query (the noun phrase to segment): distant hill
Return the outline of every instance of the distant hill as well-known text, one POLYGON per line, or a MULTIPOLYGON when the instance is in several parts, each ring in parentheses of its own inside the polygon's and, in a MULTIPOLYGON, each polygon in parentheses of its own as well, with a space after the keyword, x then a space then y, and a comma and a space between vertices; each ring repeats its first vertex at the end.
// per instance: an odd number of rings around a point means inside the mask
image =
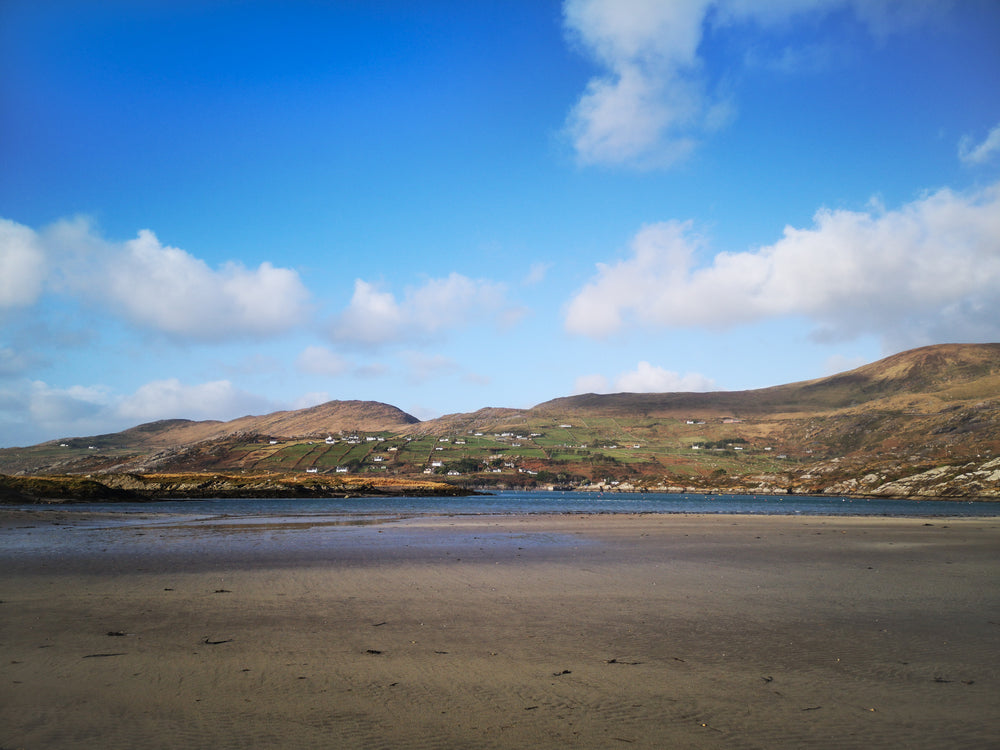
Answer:
POLYGON ((565 412, 605 414, 641 414, 655 416, 681 416, 696 412, 702 414, 754 414, 809 411, 813 412, 857 406, 881 399, 921 395, 965 398, 1000 394, 1000 344, 950 345, 933 346, 907 351, 847 372, 819 379, 753 390, 650 394, 623 393, 606 395, 588 394, 555 399, 535 406, 534 412, 565 412))
POLYGON ((193 445, 229 439, 241 439, 256 435, 280 438, 313 436, 320 437, 345 431, 375 432, 401 430, 420 422, 417 418, 393 406, 378 402, 350 400, 329 402, 299 410, 281 411, 261 416, 247 416, 226 422, 210 420, 200 421, 173 419, 150 422, 116 433, 85 437, 59 439, 28 448, 0 449, 0 473, 63 471, 87 471, 107 465, 109 460, 95 461, 93 456, 108 455, 113 464, 122 456, 137 455, 141 457, 157 451, 174 450, 193 445), (63 446, 71 449, 68 456, 63 446))
POLYGON ((833 376, 755 390, 705 393, 587 394, 553 399, 526 410, 492 407, 422 422, 389 404, 364 401, 333 401, 306 409, 239 418, 230 422, 163 420, 109 435, 64 439, 26 448, 0 450, 0 473, 17 474, 182 471, 294 472, 376 474, 401 477, 437 473, 456 483, 483 487, 562 486, 604 488, 820 492, 862 495, 1000 497, 1000 395, 1000 344, 948 344, 915 349, 833 376))
POLYGON ((322 435, 326 433, 346 431, 350 430, 372 432, 400 430, 419 422, 417 418, 393 406, 379 402, 355 401, 332 401, 300 410, 278 412, 258 417, 245 417, 225 424, 228 429, 235 431, 268 433, 275 436, 287 436, 322 435))

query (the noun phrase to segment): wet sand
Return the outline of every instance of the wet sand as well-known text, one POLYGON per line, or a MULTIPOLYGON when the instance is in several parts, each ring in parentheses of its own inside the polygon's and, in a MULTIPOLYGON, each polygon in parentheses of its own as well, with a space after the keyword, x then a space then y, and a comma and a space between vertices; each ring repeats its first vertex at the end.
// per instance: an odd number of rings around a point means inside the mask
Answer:
POLYGON ((80 515, 0 512, 0 748, 497 748, 501 747, 990 748, 1000 735, 1000 519, 909 519, 729 516, 559 516, 370 518, 358 526, 342 518, 251 519, 238 522, 148 517, 120 526, 80 515))

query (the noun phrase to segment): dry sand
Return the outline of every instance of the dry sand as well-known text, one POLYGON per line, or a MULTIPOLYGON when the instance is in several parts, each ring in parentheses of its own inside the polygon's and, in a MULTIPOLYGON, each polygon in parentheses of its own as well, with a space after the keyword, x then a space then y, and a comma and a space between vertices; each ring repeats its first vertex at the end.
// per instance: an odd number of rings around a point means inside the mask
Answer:
POLYGON ((99 518, 80 525, 71 513, 5 513, 0 531, 0 748, 490 748, 494 747, 987 748, 1000 742, 1000 519, 907 519, 721 516, 541 516, 408 518, 363 525, 298 518, 273 523, 139 522, 111 529, 99 518))

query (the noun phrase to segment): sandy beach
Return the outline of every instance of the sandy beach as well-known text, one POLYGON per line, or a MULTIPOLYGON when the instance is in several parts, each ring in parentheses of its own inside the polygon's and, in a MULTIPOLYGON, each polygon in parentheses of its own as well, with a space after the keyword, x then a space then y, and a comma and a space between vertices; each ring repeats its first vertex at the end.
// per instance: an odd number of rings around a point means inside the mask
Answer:
POLYGON ((918 519, 665 515, 578 515, 259 519, 227 522, 151 517, 122 524, 63 511, 0 513, 0 748, 497 748, 502 747, 995 748, 1000 727, 1000 519, 918 519))

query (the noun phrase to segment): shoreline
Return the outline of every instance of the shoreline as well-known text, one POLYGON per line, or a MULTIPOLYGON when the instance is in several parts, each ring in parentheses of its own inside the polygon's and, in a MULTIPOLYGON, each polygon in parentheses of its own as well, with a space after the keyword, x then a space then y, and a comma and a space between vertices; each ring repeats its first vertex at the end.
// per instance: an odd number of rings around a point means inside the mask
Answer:
POLYGON ((0 682, 0 747, 130 747, 525 747, 810 747, 821 748, 987 746, 1000 734, 1000 666, 1000 518, 618 514, 415 516, 339 525, 336 517, 242 523, 239 519, 147 518, 122 526, 84 522, 69 509, 52 523, 10 519, 3 524, 0 657, 8 665, 0 682))
POLYGON ((0 474, 0 505, 68 505, 91 502, 114 503, 136 503, 177 500, 290 498, 347 499, 354 497, 452 497, 488 495, 506 492, 576 492, 589 494, 718 495, 741 497, 808 497, 862 500, 890 500, 987 503, 1000 501, 997 494, 942 494, 915 492, 879 493, 806 491, 771 487, 755 488, 742 486, 716 487, 677 486, 644 488, 597 485, 574 487, 551 486, 530 488, 502 487, 496 485, 466 484, 411 478, 348 475, 332 478, 327 475, 283 474, 170 473, 159 474, 112 473, 91 475, 39 475, 17 476, 0 474))

